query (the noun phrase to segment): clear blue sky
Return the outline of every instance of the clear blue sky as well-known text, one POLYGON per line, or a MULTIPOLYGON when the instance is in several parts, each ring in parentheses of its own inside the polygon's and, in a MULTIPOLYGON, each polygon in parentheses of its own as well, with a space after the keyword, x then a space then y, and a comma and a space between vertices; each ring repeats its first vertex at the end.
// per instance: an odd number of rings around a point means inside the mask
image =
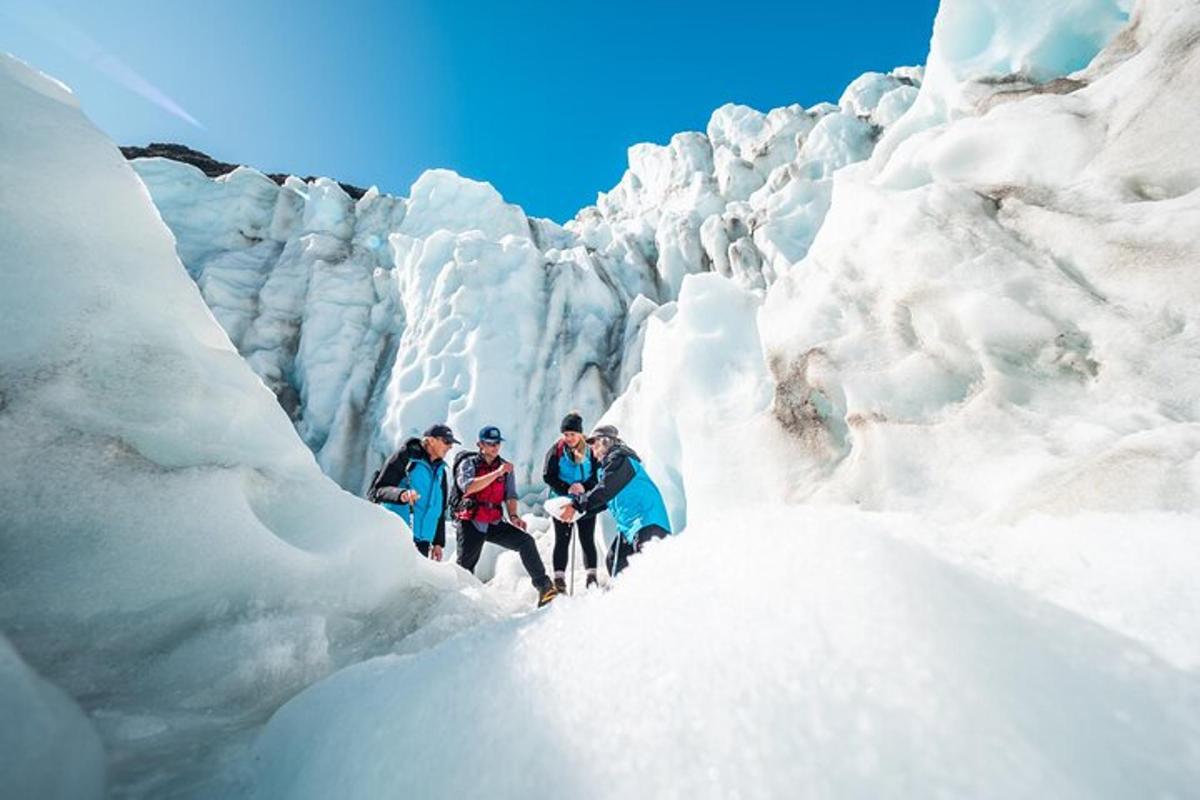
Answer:
POLYGON ((319 174, 401 195, 426 168, 445 167, 491 183, 530 213, 563 221, 615 184, 625 168, 627 146, 642 141, 664 142, 678 130, 703 130, 712 110, 729 101, 766 109, 794 102, 836 101, 844 85, 864 71, 925 62, 937 1, 857 2, 660 3, 629 0, 581 3, 513 2, 303 2, 299 0, 209 0, 203 3, 72 0, 0 0, 0 47, 72 86, 90 118, 120 144, 172 141, 190 145, 221 160, 295 174, 319 174))

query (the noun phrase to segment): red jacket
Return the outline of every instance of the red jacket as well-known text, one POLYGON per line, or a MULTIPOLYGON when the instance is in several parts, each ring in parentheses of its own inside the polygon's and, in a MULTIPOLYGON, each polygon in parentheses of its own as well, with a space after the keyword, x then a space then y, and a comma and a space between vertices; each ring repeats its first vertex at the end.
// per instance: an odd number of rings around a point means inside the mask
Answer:
MULTIPOLYGON (((502 510, 506 492, 506 478, 498 477, 480 491, 469 496, 478 503, 471 517, 476 522, 491 524, 502 520, 503 516, 502 510)), ((499 469, 505 463, 503 459, 497 458, 490 466, 483 458, 479 458, 476 462, 475 478, 483 477, 499 469)))

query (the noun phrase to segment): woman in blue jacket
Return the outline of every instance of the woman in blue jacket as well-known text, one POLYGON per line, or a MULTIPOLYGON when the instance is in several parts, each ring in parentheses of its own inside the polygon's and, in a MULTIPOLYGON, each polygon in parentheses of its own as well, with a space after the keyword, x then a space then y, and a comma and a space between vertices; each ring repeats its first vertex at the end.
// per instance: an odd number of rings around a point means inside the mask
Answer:
MULTIPOLYGON (((578 411, 566 414, 560 425, 561 438, 547 451, 542 478, 553 496, 565 497, 582 495, 595 486, 598 480, 599 462, 589 450, 583 433, 582 418, 578 411)), ((566 572, 573 524, 554 519, 555 543, 553 552, 554 582, 559 592, 566 592, 566 572)), ((595 516, 586 516, 575 523, 578 533, 586 570, 586 588, 596 585, 597 553, 594 536, 595 516)))
POLYGON ((598 481, 592 489, 581 496, 573 497, 573 505, 563 510, 563 522, 571 522, 577 511, 595 515, 606 508, 612 513, 619 535, 608 555, 607 564, 610 574, 614 577, 625 567, 629 556, 640 551, 649 540, 666 537, 671 533, 669 517, 660 492, 645 470, 638 455, 621 440, 615 426, 606 425, 596 428, 587 439, 593 454, 599 460, 598 481))

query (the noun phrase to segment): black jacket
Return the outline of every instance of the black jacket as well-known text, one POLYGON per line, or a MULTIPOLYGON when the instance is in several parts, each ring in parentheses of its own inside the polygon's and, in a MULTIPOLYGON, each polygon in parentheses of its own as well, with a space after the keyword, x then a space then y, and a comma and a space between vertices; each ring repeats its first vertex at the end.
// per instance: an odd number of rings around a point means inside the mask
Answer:
POLYGON ((603 471, 603 475, 586 494, 574 500, 573 504, 578 510, 593 514, 598 513, 606 509, 610 500, 629 484, 636 474, 630 459, 640 460, 636 452, 623 443, 617 442, 608 451, 599 466, 603 471))
MULTIPOLYGON (((390 456, 381 469, 377 472, 367 493, 367 499, 375 503, 385 503, 402 504, 400 484, 408 474, 413 461, 419 460, 427 462, 435 471, 438 464, 431 461, 419 438, 414 437, 406 441, 403 446, 390 456)), ((441 547, 445 546, 445 529, 446 507, 444 503, 439 518, 433 544, 441 547)), ((443 499, 448 497, 445 471, 441 478, 443 499)))
MULTIPOLYGON (((558 439, 547 452, 544 463, 543 476, 544 483, 560 496, 566 496, 569 491, 570 484, 560 477, 558 462, 562 455, 565 444, 562 439, 558 439)), ((591 475, 582 484, 585 490, 589 490, 596 485, 600 463, 587 447, 587 456, 591 465, 591 475)))

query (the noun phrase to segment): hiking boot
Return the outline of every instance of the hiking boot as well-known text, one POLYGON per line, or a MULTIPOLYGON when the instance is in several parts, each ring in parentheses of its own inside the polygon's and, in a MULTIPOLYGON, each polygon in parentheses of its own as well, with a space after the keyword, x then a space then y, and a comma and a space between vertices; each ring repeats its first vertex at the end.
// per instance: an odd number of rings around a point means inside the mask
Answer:
POLYGON ((598 586, 598 582, 595 574, 588 574, 586 580, 585 591, 594 587, 598 586))
POLYGON ((553 581, 554 588, 561 594, 565 594, 567 591, 567 584, 565 578, 558 576, 556 576, 553 581))
POLYGON ((554 584, 550 583, 545 588, 541 590, 538 602, 537 607, 540 608, 552 602, 559 593, 554 584))

